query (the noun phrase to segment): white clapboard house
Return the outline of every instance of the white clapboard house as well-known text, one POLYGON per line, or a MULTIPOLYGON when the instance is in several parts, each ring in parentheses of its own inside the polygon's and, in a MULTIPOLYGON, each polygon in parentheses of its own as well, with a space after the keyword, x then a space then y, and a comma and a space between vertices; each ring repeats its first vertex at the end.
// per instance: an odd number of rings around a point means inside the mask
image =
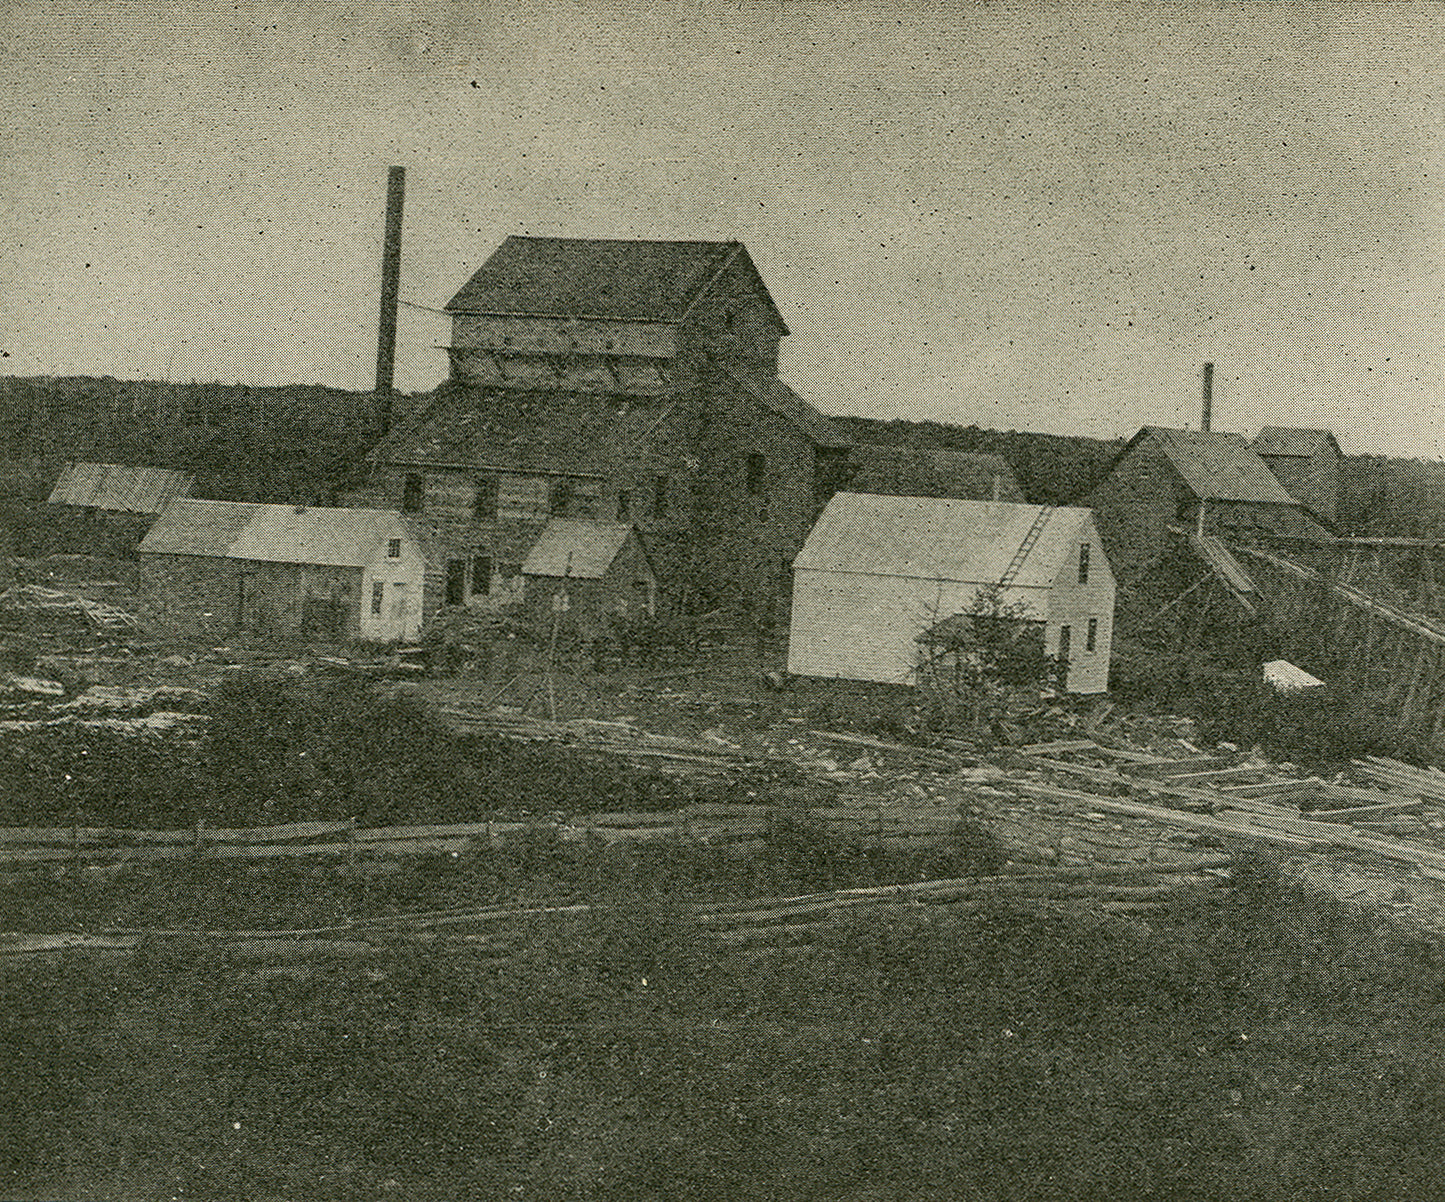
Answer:
POLYGON ((981 590, 1000 585, 999 602, 1010 611, 1043 624, 1045 651, 1067 660, 1067 689, 1080 693, 1106 692, 1116 586, 1089 509, 984 501, 839 493, 830 500, 795 559, 788 670, 798 675, 908 684, 917 682, 921 635, 977 605, 981 590))

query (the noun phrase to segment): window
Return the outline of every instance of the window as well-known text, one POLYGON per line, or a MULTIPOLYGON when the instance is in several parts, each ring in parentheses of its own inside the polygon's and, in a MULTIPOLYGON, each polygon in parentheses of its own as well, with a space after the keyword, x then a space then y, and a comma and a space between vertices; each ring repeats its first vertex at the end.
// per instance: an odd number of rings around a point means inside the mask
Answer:
POLYGON ((491 588, 492 566, 490 557, 486 555, 477 555, 473 557, 471 571, 471 595, 475 596, 488 594, 491 588))
POLYGON ((448 605, 462 605, 464 600, 464 588, 467 563, 464 559, 447 560, 446 567, 446 572, 444 602, 448 605))
POLYGON ((380 615, 382 610, 385 584, 381 581, 377 581, 373 583, 371 598, 371 615, 380 615))
POLYGON ((403 512, 416 513, 421 511, 423 498, 423 481, 420 474, 408 474, 405 478, 402 502, 403 512))
POLYGON ((1079 549, 1078 572, 1078 583, 1083 584, 1087 583, 1088 579, 1090 552, 1090 544, 1082 543, 1079 549))
POLYGON ((474 502, 474 518, 478 520, 491 521, 497 519, 498 495, 498 482, 495 476, 482 476, 475 481, 474 502))
POLYGON ((766 470, 766 461, 764 455, 755 452, 749 455, 747 460, 746 477, 747 492, 751 495, 759 495, 763 492, 766 470))
POLYGON ((573 487, 572 482, 564 478, 559 478, 551 482, 549 494, 549 515, 559 517, 565 517, 570 510, 573 494, 573 487))
POLYGON ((618 490, 616 504, 616 520, 620 522, 629 521, 631 516, 631 495, 629 490, 618 490))
POLYGON ((668 498, 668 477, 664 475, 659 475, 654 478, 653 516, 663 516, 667 512, 668 498))
POLYGON ((388 558, 399 558, 401 554, 401 538, 389 539, 388 546, 388 558))
POLYGON ((1086 640, 1086 651, 1093 653, 1096 649, 1098 626, 1098 618, 1091 618, 1088 620, 1086 640))

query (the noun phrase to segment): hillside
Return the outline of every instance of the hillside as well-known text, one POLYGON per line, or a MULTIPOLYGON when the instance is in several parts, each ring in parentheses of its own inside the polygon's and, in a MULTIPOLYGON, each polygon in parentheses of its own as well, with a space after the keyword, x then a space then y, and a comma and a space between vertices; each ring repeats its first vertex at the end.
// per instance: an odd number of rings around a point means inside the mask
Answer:
MULTIPOLYGON (((42 499, 62 461, 81 458, 186 469, 198 475, 197 495, 214 499, 246 499, 267 502, 327 503, 380 433, 375 395, 302 384, 270 388, 202 383, 178 384, 88 377, 0 379, 0 497, 23 504, 42 499)), ((1096 484, 1125 442, 948 424, 840 416, 833 419, 855 442, 1000 455, 1012 467, 1025 498, 1032 503, 1076 503, 1096 484)), ((1345 459, 1339 509, 1339 532, 1362 536, 1425 536, 1445 531, 1445 462, 1359 454, 1345 459)), ((395 398, 399 412, 423 403, 429 394, 395 398)))

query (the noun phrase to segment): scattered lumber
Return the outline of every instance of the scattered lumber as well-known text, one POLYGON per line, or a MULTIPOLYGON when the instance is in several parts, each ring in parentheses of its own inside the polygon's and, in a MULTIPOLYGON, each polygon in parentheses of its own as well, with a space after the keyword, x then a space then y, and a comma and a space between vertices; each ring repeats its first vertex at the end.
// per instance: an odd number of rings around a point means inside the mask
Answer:
POLYGON ((906 754, 937 762, 943 766, 956 767, 959 761, 958 757, 949 753, 930 748, 893 743, 866 736, 849 733, 814 730, 810 730, 810 735, 829 741, 906 754))
POLYGON ((1434 801, 1445 803, 1445 774, 1435 769, 1419 769, 1392 759, 1371 756, 1361 760, 1353 760, 1353 766, 1358 772, 1391 788, 1434 801))
POLYGON ((1252 811, 1207 816, 1098 796, 1031 781, 1020 781, 1014 787, 1027 794, 1129 815, 1175 826, 1313 850, 1333 846, 1369 853, 1390 860, 1439 869, 1445 867, 1445 851, 1359 833, 1341 824, 1323 823, 1284 816, 1272 817, 1252 811))
POLYGON ((1236 807, 1262 808, 1267 812, 1281 811, 1282 807, 1233 795, 1216 793, 1204 788, 1175 784, 1168 780, 1122 773, 1109 769, 1034 756, 1026 758, 1040 767, 1102 783, 1113 784, 1191 802, 1194 809, 1207 811, 1219 808, 1236 807))
POLYGON ((1015 749, 1024 754, 1063 753, 1079 751, 1097 751, 1102 750, 1097 742, 1090 738, 1067 740, 1056 740, 1025 745, 1015 749))

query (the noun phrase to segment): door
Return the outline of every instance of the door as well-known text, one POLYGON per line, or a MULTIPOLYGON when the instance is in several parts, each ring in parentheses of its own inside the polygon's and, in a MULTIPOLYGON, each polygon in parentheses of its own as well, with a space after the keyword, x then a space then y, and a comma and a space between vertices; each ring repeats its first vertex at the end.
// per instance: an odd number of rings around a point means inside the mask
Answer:
POLYGON ((1071 651, 1071 625, 1064 625, 1060 627, 1058 652, 1059 668, 1059 686, 1061 690, 1068 690, 1068 668, 1071 651))
POLYGON ((234 628, 239 631, 247 630, 254 619, 256 585, 254 575, 242 572, 237 578, 237 586, 234 628))
POLYGON ((447 560, 446 572, 445 593, 445 605, 462 605, 464 601, 464 592, 466 569, 466 561, 462 559, 447 560))

